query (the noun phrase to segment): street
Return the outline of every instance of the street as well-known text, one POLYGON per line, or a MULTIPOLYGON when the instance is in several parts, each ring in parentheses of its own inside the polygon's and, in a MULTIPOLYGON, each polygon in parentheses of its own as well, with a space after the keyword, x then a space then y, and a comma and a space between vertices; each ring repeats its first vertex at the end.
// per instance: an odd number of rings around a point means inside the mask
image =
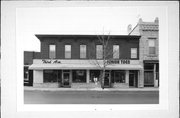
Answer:
POLYGON ((159 102, 159 92, 157 91, 25 91, 24 94, 24 103, 27 104, 158 104, 159 102))

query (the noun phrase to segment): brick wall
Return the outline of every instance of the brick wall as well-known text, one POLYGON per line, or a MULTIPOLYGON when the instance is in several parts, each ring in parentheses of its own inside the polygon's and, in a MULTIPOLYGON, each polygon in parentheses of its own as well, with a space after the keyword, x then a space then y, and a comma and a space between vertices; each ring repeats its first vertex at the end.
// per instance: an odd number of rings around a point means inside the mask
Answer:
POLYGON ((142 19, 139 19, 139 21, 137 25, 135 27, 131 32, 130 35, 141 35, 140 41, 139 43, 140 49, 139 47, 140 53, 139 51, 140 56, 140 60, 158 60, 159 58, 159 22, 157 17, 154 22, 143 22, 142 19), (155 44, 156 54, 154 55, 149 55, 149 52, 148 39, 151 38, 155 39, 155 44))
MULTIPOLYGON (((101 44, 98 40, 98 39, 90 37, 84 38, 79 38, 76 37, 72 38, 61 38, 57 39, 53 38, 43 38, 43 41, 41 38, 41 58, 44 59, 48 59, 49 57, 49 45, 51 44, 55 44, 56 46, 56 58, 59 59, 64 59, 65 51, 65 45, 71 45, 71 59, 80 59, 80 45, 86 45, 87 49, 87 59, 95 59, 96 55, 96 48, 95 48, 97 44, 101 44)), ((109 50, 112 51, 113 49, 112 50, 113 45, 119 45, 120 47, 120 59, 130 59, 131 53, 131 48, 135 48, 139 49, 139 41, 137 38, 135 40, 132 36, 131 38, 127 37, 125 37, 121 38, 111 39, 109 42, 109 50)), ((138 58, 139 56, 139 50, 138 51, 138 58)), ((112 59, 112 56, 111 57, 112 59)))
POLYGON ((33 63, 33 52, 24 51, 24 63, 25 65, 29 65, 33 63))
POLYGON ((33 63, 33 59, 41 59, 41 53, 40 52, 28 51, 24 51, 24 65, 31 65, 33 63))
POLYGON ((142 31, 141 29, 140 33, 141 31, 142 37, 140 39, 140 59, 143 60, 158 60, 159 58, 159 44, 158 31, 142 31), (156 51, 155 53, 157 54, 153 55, 149 55, 149 51, 148 40, 149 38, 153 38, 155 41, 155 47, 156 51))

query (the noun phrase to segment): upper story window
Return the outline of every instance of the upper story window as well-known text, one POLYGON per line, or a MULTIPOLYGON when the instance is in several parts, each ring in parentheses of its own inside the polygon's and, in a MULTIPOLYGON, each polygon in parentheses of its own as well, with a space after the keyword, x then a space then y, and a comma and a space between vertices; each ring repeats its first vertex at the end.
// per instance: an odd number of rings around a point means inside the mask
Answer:
POLYGON ((149 52, 149 54, 155 54, 155 39, 148 39, 149 52))
POLYGON ((49 45, 49 58, 51 59, 56 58, 56 46, 54 45, 49 45))
POLYGON ((65 45, 65 58, 71 58, 71 45, 65 45))
POLYGON ((98 59, 102 59, 103 57, 103 46, 101 45, 96 45, 96 58, 98 59))
POLYGON ((80 45, 80 58, 86 58, 86 45, 80 45))
POLYGON ((115 59, 119 59, 119 45, 113 45, 113 58, 115 59))
POLYGON ((137 58, 137 48, 131 48, 131 58, 137 58))

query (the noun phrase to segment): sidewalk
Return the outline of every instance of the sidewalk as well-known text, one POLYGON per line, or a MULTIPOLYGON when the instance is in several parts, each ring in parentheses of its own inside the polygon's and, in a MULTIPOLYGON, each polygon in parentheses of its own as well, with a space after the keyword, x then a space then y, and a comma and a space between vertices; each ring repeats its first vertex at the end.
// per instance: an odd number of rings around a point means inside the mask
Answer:
POLYGON ((159 91, 159 88, 150 87, 142 88, 103 88, 105 89, 99 88, 42 88, 32 87, 24 86, 24 90, 27 91, 159 91))

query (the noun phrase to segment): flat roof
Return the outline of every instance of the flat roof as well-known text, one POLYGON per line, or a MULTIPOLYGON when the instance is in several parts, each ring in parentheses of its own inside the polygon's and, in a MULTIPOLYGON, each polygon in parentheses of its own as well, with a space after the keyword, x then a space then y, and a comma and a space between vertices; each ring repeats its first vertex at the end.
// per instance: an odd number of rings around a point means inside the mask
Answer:
POLYGON ((106 37, 110 36, 112 38, 127 38, 134 39, 138 39, 142 36, 138 35, 140 36, 136 35, 93 35, 87 34, 89 35, 82 34, 84 35, 80 34, 35 34, 35 35, 38 39, 47 38, 97 38, 99 36, 104 36, 106 37))

